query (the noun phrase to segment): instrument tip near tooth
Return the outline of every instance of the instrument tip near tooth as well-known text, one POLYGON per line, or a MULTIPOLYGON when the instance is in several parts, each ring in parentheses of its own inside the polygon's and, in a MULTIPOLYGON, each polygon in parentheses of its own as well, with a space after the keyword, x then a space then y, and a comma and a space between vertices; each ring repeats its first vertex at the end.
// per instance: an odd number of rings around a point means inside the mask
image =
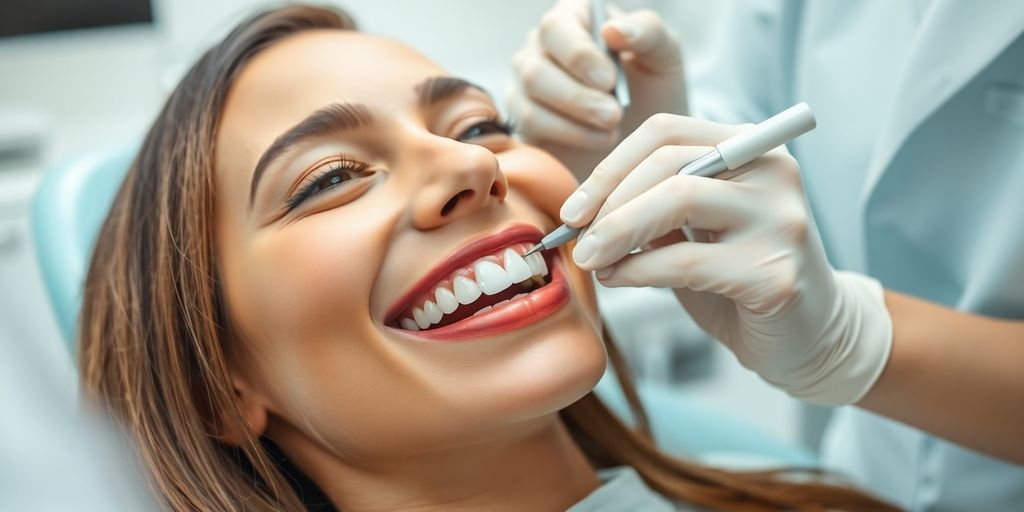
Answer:
POLYGON ((533 247, 523 254, 524 257, 532 254, 542 249, 543 249, 543 244, 538 244, 533 247))

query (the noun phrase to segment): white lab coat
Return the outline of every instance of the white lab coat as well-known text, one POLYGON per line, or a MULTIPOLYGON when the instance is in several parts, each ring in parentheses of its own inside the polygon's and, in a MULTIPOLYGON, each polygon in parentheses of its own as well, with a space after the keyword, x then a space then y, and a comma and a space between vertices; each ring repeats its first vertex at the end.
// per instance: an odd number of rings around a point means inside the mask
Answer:
MULTIPOLYGON (((1024 0, 942 0, 827 2, 744 0, 730 4, 708 52, 690 66, 693 113, 726 122, 755 122, 796 102, 807 101, 818 115, 818 128, 789 146, 802 167, 809 200, 834 266, 869 273, 891 288, 963 310, 1024 320, 1024 0)), ((847 474, 880 495, 912 510, 1024 510, 1024 466, 1009 464, 858 409, 844 407, 835 414, 823 445, 826 464, 847 474)))

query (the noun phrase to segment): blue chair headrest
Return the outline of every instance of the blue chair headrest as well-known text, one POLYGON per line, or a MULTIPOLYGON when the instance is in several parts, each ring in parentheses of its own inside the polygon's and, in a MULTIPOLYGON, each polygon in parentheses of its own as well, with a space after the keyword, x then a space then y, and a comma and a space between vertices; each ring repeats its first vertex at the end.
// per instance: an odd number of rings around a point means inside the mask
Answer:
POLYGON ((31 225, 41 272, 56 316, 66 343, 73 347, 83 284, 92 254, 94 242, 118 189, 137 151, 138 143, 132 143, 87 154, 64 165, 57 166, 45 174, 35 194, 31 207, 31 225))

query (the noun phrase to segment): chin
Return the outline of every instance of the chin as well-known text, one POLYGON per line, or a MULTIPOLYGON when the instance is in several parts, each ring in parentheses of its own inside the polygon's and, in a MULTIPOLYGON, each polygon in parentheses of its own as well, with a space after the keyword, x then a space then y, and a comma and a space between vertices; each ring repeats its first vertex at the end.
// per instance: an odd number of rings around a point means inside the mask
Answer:
POLYGON ((511 358, 497 363, 488 376, 489 381, 484 388, 491 397, 488 416, 514 421, 532 419, 551 415, 579 400, 594 388, 603 375, 607 364, 607 355, 598 330, 588 317, 568 307, 551 329, 522 334, 530 337, 511 358))

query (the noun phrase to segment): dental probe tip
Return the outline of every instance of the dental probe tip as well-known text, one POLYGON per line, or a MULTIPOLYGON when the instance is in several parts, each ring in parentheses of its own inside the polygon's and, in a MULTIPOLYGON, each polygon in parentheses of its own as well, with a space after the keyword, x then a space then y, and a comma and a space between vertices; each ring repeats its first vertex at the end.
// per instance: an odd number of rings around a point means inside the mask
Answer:
POLYGON ((522 255, 525 257, 530 255, 543 249, 544 249, 544 247, 543 243, 538 243, 540 244, 537 244, 522 255))

